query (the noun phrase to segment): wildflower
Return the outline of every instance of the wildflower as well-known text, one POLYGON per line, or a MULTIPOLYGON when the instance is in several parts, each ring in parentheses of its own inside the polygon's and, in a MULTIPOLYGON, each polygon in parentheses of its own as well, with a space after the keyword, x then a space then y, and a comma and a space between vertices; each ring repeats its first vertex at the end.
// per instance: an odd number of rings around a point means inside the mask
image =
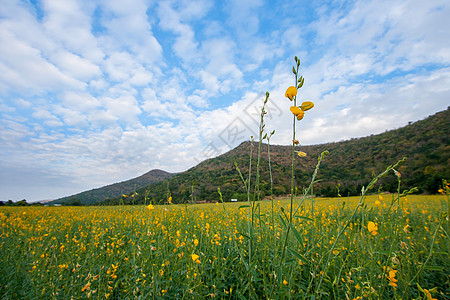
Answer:
POLYGON ((84 286, 81 290, 83 293, 85 290, 89 290, 90 288, 90 282, 89 282, 85 285, 84 286))
POLYGON ((381 204, 382 203, 378 200, 376 200, 375 203, 376 206, 380 206, 381 204))
POLYGON ((283 283, 285 285, 289 284, 288 283, 284 278, 283 283))
POLYGON ((293 143, 296 145, 300 144, 299 143, 299 141, 297 140, 293 140, 293 143))
POLYGON ((195 239, 194 241, 194 245, 197 246, 198 246, 199 242, 198 239, 195 239))
POLYGON ((199 264, 201 263, 199 259, 199 256, 195 254, 192 254, 191 257, 191 259, 195 262, 199 264))
POLYGON ((298 156, 303 157, 307 156, 308 155, 304 152, 300 151, 296 151, 298 155, 298 156))
POLYGON ((373 223, 375 222, 369 221, 368 224, 367 229, 368 227, 369 232, 374 236, 376 236, 378 233, 378 229, 377 224, 373 223))
POLYGON ((303 111, 306 111, 312 109, 314 107, 314 103, 309 101, 306 101, 305 103, 304 101, 300 107, 303 111))
POLYGON ((291 100, 292 101, 294 96, 298 95, 297 94, 297 90, 294 86, 290 86, 286 91, 285 96, 291 100))
POLYGON ((403 231, 406 233, 410 233, 412 230, 411 226, 408 224, 405 226, 404 225, 403 231))
POLYGON ((298 116, 298 115, 303 113, 304 115, 304 113, 299 107, 295 106, 291 106, 290 109, 292 113, 296 116, 298 116))
POLYGON ((395 288, 397 287, 396 281, 397 282, 399 281, 395 278, 397 271, 398 270, 391 270, 393 269, 389 270, 388 276, 389 284, 390 285, 395 288))
POLYGON ((147 207, 150 211, 154 210, 154 206, 151 204, 150 203, 147 207))
POLYGON ((427 300, 437 300, 436 298, 432 298, 431 292, 429 290, 425 289, 423 289, 423 291, 425 295, 427 300))
POLYGON ((169 204, 172 204, 172 198, 171 195, 168 199, 169 204))

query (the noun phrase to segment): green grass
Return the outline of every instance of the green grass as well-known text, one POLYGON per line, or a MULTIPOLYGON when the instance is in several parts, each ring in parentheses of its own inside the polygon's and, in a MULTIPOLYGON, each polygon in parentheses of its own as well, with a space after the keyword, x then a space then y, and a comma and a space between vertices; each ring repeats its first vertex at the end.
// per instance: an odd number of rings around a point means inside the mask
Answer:
POLYGON ((286 260, 278 267, 284 233, 283 223, 277 215, 289 210, 290 199, 275 200, 275 218, 272 224, 271 201, 261 201, 261 215, 249 234, 247 224, 247 208, 239 208, 243 203, 156 206, 151 212, 144 206, 106 207, 0 207, 0 291, 2 299, 79 299, 88 297, 105 299, 148 298, 266 298, 274 285, 273 298, 310 298, 324 271, 323 282, 317 295, 327 298, 340 299, 361 297, 365 299, 412 298, 425 297, 416 285, 429 290, 436 286, 433 297, 444 299, 449 293, 448 252, 448 221, 441 218, 440 214, 448 209, 446 196, 406 196, 388 212, 391 202, 397 196, 385 194, 380 202, 378 195, 368 197, 333 248, 338 233, 359 201, 357 197, 315 199, 314 216, 309 212, 308 198, 294 222, 295 232, 288 240, 286 260), (254 250, 252 264, 248 265, 247 252, 250 234, 253 234, 254 250), (369 220, 378 225, 377 235, 371 234, 366 227, 369 220), (389 270, 396 270, 395 278, 397 287, 390 286, 389 270), (197 262, 192 259, 193 254, 198 255, 197 262))

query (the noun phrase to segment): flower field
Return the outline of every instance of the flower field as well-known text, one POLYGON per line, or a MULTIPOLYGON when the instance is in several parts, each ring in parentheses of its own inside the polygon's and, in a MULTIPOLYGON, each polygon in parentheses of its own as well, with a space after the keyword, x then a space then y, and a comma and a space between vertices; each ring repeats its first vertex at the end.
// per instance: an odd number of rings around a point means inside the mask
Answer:
POLYGON ((291 234, 287 236, 286 221, 280 216, 289 211, 290 199, 260 201, 254 215, 248 212, 252 209, 240 203, 196 204, 156 206, 70 207, 0 207, 0 299, 82 299, 87 298, 112 299, 158 298, 199 299, 271 298, 276 299, 302 298, 347 299, 448 299, 449 286, 447 197, 443 195, 398 197, 390 194, 368 195, 359 206, 360 198, 306 199, 300 207, 291 227, 291 234), (255 218, 251 227, 248 218, 255 218))

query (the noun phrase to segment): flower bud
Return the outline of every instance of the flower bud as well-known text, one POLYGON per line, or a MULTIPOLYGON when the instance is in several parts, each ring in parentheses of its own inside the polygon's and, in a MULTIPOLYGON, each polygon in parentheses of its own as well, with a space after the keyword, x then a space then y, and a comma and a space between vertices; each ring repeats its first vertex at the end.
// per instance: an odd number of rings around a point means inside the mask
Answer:
POLYGON ((300 107, 303 111, 306 111, 314 107, 314 103, 310 101, 306 101, 305 103, 304 101, 300 107))
POLYGON ((285 96, 291 100, 292 101, 294 96, 298 95, 297 94, 297 89, 293 86, 289 87, 286 91, 285 96))
POLYGON ((302 111, 299 107, 295 106, 291 106, 290 109, 291 112, 296 116, 297 116, 302 113, 302 111))

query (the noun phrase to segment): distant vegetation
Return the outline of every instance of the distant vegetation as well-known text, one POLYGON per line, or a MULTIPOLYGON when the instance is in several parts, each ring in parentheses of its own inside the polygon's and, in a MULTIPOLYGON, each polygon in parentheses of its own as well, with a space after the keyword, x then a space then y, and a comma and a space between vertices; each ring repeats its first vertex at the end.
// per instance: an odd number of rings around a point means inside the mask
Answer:
MULTIPOLYGON (((318 177, 319 181, 314 188, 315 194, 321 196, 351 196, 359 194, 363 185, 367 184, 375 174, 406 156, 406 162, 402 164, 398 170, 401 174, 402 188, 418 187, 418 193, 436 194, 443 179, 450 178, 450 167, 449 163, 450 153, 449 137, 450 121, 450 110, 448 109, 423 120, 412 123, 404 127, 379 134, 340 142, 300 147, 309 156, 296 160, 295 179, 299 194, 308 184, 321 151, 329 150, 329 154, 322 163, 318 177)), ((220 187, 225 201, 235 198, 241 201, 246 199, 246 193, 235 167, 235 161, 243 173, 248 174, 250 142, 244 142, 236 148, 215 158, 209 159, 186 171, 175 175, 169 179, 154 183, 139 189, 134 197, 118 198, 106 200, 102 204, 135 204, 152 201, 154 203, 166 203, 170 194, 174 203, 185 203, 191 201, 217 201, 217 188, 220 187)), ((284 196, 289 194, 290 178, 291 146, 282 146, 270 145, 270 152, 274 185, 274 196, 284 196)), ((270 184, 268 165, 267 144, 263 144, 261 167, 261 192, 269 196, 270 184)), ((389 192, 395 192, 398 184, 394 176, 382 178, 377 187, 389 192)), ((254 142, 255 150, 258 143, 254 142)))
MULTIPOLYGON (((300 147, 308 156, 296 160, 295 179, 299 194, 308 184, 320 153, 328 149, 329 153, 322 163, 318 177, 319 181, 314 188, 315 194, 321 196, 351 196, 359 194, 363 185, 370 181, 373 175, 385 169, 385 167, 407 156, 407 161, 398 168, 402 176, 402 188, 418 187, 418 193, 435 194, 442 183, 442 179, 450 178, 450 146, 449 142, 450 120, 450 110, 448 109, 422 120, 412 123, 404 127, 375 135, 338 142, 300 147)), ((137 178, 55 200, 50 203, 60 203, 72 205, 97 204, 106 205, 122 204, 166 203, 171 195, 174 203, 217 201, 217 188, 220 186, 225 202, 233 198, 243 201, 247 195, 235 167, 235 161, 243 173, 248 174, 249 157, 251 142, 244 142, 228 152, 215 158, 209 159, 182 173, 173 174, 160 170, 153 170, 137 178)), ((284 196, 289 194, 290 181, 291 146, 270 145, 270 152, 274 185, 273 191, 275 196, 284 196)), ((270 194, 270 182, 268 168, 267 144, 263 144, 261 162, 261 192, 266 196, 270 194)), ((379 181, 379 186, 383 191, 394 192, 397 184, 394 177, 386 177, 379 181)), ((256 149, 257 143, 252 145, 256 149)))
POLYGON ((49 202, 49 204, 62 203, 68 205, 72 205, 95 204, 103 201, 106 199, 119 197, 123 194, 131 193, 144 186, 167 179, 173 176, 174 174, 161 170, 154 169, 136 178, 113 184, 100 188, 94 189, 70 196, 62 198, 49 202))

